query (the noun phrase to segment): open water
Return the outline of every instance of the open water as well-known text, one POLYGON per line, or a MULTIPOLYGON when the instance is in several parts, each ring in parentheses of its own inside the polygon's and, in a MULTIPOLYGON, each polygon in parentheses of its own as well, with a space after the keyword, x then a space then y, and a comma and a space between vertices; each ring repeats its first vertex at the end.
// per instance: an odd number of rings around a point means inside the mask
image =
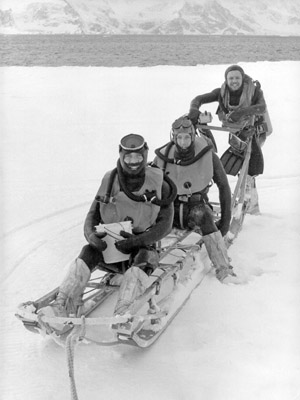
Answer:
POLYGON ((171 65, 192 66, 200 64, 226 64, 230 63, 264 61, 300 60, 300 37, 258 36, 167 36, 137 35, 123 36, 77 35, 0 35, 0 66, 103 66, 110 67, 171 65))

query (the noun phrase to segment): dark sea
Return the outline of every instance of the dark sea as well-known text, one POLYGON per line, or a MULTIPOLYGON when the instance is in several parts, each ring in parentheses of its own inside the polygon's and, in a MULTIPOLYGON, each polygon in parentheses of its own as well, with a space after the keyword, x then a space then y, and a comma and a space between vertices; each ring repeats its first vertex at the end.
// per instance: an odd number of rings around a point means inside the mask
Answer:
POLYGON ((200 64, 224 64, 242 62, 295 60, 300 60, 300 37, 260 36, 173 36, 138 35, 122 36, 118 35, 112 36, 88 35, 0 35, 0 66, 96 66, 115 67, 136 66, 143 67, 161 65, 194 66, 200 64))

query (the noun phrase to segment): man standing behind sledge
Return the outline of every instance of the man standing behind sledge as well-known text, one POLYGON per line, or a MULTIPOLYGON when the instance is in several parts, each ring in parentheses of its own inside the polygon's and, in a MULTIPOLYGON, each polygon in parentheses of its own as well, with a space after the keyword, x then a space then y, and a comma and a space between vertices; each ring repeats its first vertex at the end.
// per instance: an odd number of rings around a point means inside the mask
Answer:
POLYGON ((207 138, 196 136, 194 127, 191 121, 186 115, 176 120, 172 125, 172 140, 168 143, 155 151, 156 156, 153 163, 164 170, 167 175, 173 180, 177 187, 177 196, 174 203, 175 209, 173 226, 182 229, 195 229, 200 231, 209 256, 216 270, 216 276, 222 282, 234 282, 235 275, 230 264, 223 236, 228 232, 231 216, 231 193, 226 174, 218 157, 212 149, 211 143, 207 138), (209 203, 207 194, 212 180, 218 185, 221 210, 221 219, 215 224, 212 210, 209 203))
MULTIPOLYGON (((59 292, 54 303, 42 309, 38 312, 49 317, 76 315, 78 307, 81 303, 83 292, 93 270, 104 260, 102 252, 106 250, 107 244, 103 239, 107 233, 97 233, 95 227, 101 223, 106 224, 128 221, 132 222, 132 234, 123 231, 119 234, 125 238, 115 243, 116 251, 132 255, 122 281, 114 314, 123 314, 136 297, 143 292, 146 286, 148 277, 158 265, 158 255, 153 244, 168 234, 172 227, 174 211, 173 202, 176 196, 176 187, 169 179, 165 179, 161 170, 147 165, 148 147, 142 136, 134 134, 128 134, 121 140, 119 148, 119 159, 115 169, 106 173, 103 178, 100 187, 87 215, 84 226, 84 234, 88 244, 82 248, 81 252, 71 265, 67 274, 59 288, 59 292)), ((53 327, 58 331, 62 326, 53 327)))
MULTIPOLYGON (((252 141, 251 155, 247 179, 247 195, 251 196, 247 212, 258 215, 259 211, 258 198, 255 181, 255 176, 263 173, 264 165, 264 161, 261 147, 266 139, 266 135, 271 133, 272 129, 270 121, 266 112, 266 103, 259 82, 253 80, 249 76, 245 74, 243 69, 237 65, 232 65, 225 70, 225 81, 221 88, 214 89, 212 92, 196 96, 192 101, 190 105, 189 117, 196 126, 200 113, 199 109, 204 104, 215 102, 219 103, 217 111, 218 116, 224 127, 233 128, 240 132, 239 137, 244 141, 247 137, 247 130, 250 125, 257 127, 257 132, 252 141), (269 126, 265 130, 264 116, 269 126), (263 127, 261 132, 258 131, 263 127)), ((221 158, 226 173, 235 176, 239 171, 242 165, 243 157, 229 148, 221 158)))

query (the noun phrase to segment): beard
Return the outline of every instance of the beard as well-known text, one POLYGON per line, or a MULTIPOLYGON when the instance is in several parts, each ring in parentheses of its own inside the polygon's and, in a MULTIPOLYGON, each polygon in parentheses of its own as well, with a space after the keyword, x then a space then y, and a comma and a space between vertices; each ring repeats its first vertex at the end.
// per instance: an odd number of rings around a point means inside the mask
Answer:
POLYGON ((145 168, 142 168, 142 169, 133 174, 130 170, 130 172, 123 169, 123 174, 126 185, 129 191, 133 192, 137 191, 141 188, 144 183, 145 179, 145 168))

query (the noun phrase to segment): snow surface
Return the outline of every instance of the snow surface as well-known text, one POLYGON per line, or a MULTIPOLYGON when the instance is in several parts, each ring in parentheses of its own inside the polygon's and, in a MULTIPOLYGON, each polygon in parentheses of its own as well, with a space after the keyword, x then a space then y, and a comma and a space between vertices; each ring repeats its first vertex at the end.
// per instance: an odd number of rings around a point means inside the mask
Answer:
MULTIPOLYGON (((1 272, 1 345, 0 398, 4 400, 64 400, 70 398, 69 378, 65 350, 51 340, 28 332, 13 315, 19 302, 36 299, 60 283, 70 261, 77 255, 85 242, 82 231, 85 216, 104 172, 115 166, 118 154, 118 142, 123 135, 132 132, 144 135, 150 147, 149 160, 153 157, 153 150, 168 141, 171 122, 188 110, 190 100, 196 95, 220 86, 226 65, 201 65, 194 67, 104 68, 63 67, 59 68, 19 67, 1 68, 1 170, 2 230, 1 245, 3 265, 1 272)), ((247 216, 241 233, 229 252, 236 271, 247 276, 248 283, 240 286, 221 285, 212 274, 207 276, 166 331, 150 349, 144 350, 123 345, 112 347, 80 344, 75 351, 75 375, 79 400, 128 398, 134 400, 300 400, 300 289, 299 249, 300 217, 299 104, 300 62, 241 63, 247 73, 261 82, 268 105, 274 131, 264 146, 265 173, 257 179, 262 215, 247 216)), ((220 156, 227 147, 227 133, 215 132, 220 156)), ((215 112, 216 103, 202 109, 215 112)), ((229 180, 234 188, 235 177, 229 180)))

